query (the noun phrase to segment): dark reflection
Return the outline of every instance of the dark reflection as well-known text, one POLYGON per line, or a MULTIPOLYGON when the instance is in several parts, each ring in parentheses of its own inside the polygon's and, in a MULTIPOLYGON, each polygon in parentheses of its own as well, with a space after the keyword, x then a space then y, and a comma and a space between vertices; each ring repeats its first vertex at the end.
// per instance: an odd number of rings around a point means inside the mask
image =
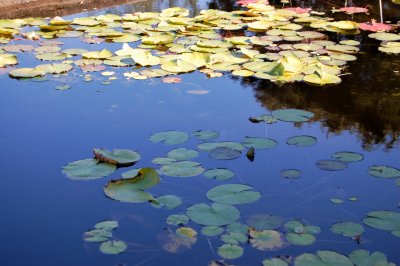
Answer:
MULTIPOLYGON (((357 55, 357 61, 349 63, 346 69, 343 73, 348 74, 341 77, 343 81, 340 85, 319 87, 302 83, 286 84, 282 86, 277 86, 269 81, 252 78, 243 78, 231 77, 239 80, 244 86, 248 86, 254 89, 255 95, 260 104, 270 110, 285 108, 295 108, 304 109, 316 113, 315 120, 319 120, 329 133, 340 134, 344 131, 349 131, 358 136, 364 149, 370 150, 381 144, 388 150, 399 144, 400 126, 400 63, 398 57, 379 53, 377 49, 379 42, 368 38, 366 34, 361 34, 351 38, 361 42, 361 53, 357 55)), ((330 10, 332 6, 341 7, 328 1, 292 1, 294 6, 311 7, 315 10, 330 10)), ((372 17, 379 18, 379 1, 368 6, 371 11, 371 16, 363 15, 352 16, 338 13, 339 19, 356 19, 363 22, 372 17)), ((399 7, 390 1, 385 1, 384 14, 392 16, 392 18, 399 17, 399 7)), ((348 36, 333 33, 329 33, 329 39, 337 42, 346 39, 348 36)), ((217 6, 231 8, 225 1, 214 0, 210 5, 210 9, 217 6)), ((365 1, 357 2, 356 6, 365 6, 369 3, 365 1)))

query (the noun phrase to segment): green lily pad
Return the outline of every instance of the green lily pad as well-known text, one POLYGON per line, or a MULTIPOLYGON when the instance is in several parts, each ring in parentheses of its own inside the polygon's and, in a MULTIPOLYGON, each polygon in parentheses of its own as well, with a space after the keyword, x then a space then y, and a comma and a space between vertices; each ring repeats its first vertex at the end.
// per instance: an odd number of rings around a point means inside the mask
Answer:
POLYGON ((240 151, 242 151, 246 148, 240 143, 236 142, 225 141, 223 142, 208 142, 197 145, 197 148, 203 151, 209 152, 214 149, 223 147, 224 148, 228 148, 240 151))
POLYGON ((343 255, 333 251, 317 251, 317 255, 314 255, 309 253, 305 253, 300 255, 295 258, 294 263, 295 266, 321 266, 334 265, 347 266, 351 266, 353 265, 349 258, 343 255))
POLYGON ((286 232, 287 230, 286 238, 288 242, 293 244, 296 245, 303 246, 310 245, 314 243, 316 239, 313 235, 318 233, 322 230, 319 227, 315 226, 306 226, 302 223, 301 222, 296 220, 293 220, 288 222, 284 225, 286 232))
POLYGON ((236 223, 232 223, 228 225, 227 226, 226 230, 228 233, 232 233, 235 232, 244 234, 248 233, 249 227, 248 225, 240 223, 241 222, 234 222, 236 223))
POLYGON ((361 249, 360 250, 356 250, 349 254, 349 258, 352 263, 356 266, 372 266, 376 265, 383 266, 395 266, 395 264, 393 263, 388 262, 386 255, 380 252, 373 252, 372 255, 369 251, 361 249))
POLYGON ((208 131, 202 130, 192 131, 192 135, 199 140, 204 141, 218 138, 220 135, 220 133, 215 131, 208 131))
POLYGON ((309 234, 301 234, 287 233, 286 236, 286 240, 290 243, 294 245, 303 246, 311 245, 315 242, 316 238, 313 235, 309 234))
POLYGON ((102 253, 107 254, 112 254, 114 255, 119 254, 123 252, 127 249, 127 245, 122 241, 118 240, 111 240, 104 242, 101 244, 99 248, 102 253))
POLYGON ((375 228, 383 230, 391 231, 393 235, 398 236, 399 236, 400 226, 400 213, 398 212, 384 211, 373 211, 368 213, 366 218, 363 219, 363 222, 369 226, 375 228))
POLYGON ((199 175, 203 173, 205 169, 201 167, 200 163, 189 161, 182 161, 180 162, 175 162, 170 164, 164 165, 161 167, 160 171, 163 175, 177 177, 191 177, 199 175))
POLYGON ((237 158, 241 156, 242 152, 238 150, 226 147, 219 147, 214 149, 209 152, 209 157, 213 159, 220 160, 228 160, 237 158))
POLYGON ((279 258, 273 258, 271 259, 266 259, 262 261, 262 265, 265 266, 286 266, 290 265, 286 261, 279 258))
POLYGON ((140 168, 135 168, 137 169, 133 169, 125 172, 121 174, 122 178, 127 179, 136 177, 139 174, 140 168))
POLYGON ((297 109, 280 109, 272 112, 272 116, 279 120, 287 122, 305 122, 309 121, 313 116, 314 118, 314 113, 303 110, 297 109))
POLYGON ((165 230, 159 234, 158 234, 157 238, 162 248, 166 251, 174 254, 184 252, 190 249, 197 241, 197 232, 191 228, 187 227, 180 227, 174 232, 168 231, 170 230, 165 230))
POLYGON ((104 189, 104 193, 110 198, 118 201, 125 202, 134 203, 141 202, 145 202, 154 200, 153 196, 143 190, 152 187, 159 183, 160 179, 157 173, 157 171, 151 168, 142 168, 139 172, 138 176, 129 179, 113 180, 106 185, 104 189))
POLYGON ((55 87, 57 91, 58 90, 67 90, 71 88, 71 86, 66 84, 62 84, 64 85, 59 85, 55 87))
POLYGON ((46 74, 42 71, 32 68, 17 68, 15 69, 14 69, 9 72, 9 76, 13 78, 19 79, 28 78, 32 78, 42 76, 46 74))
POLYGON ((85 159, 72 162, 63 167, 62 172, 69 178, 75 180, 90 180, 100 178, 107 176, 111 174, 116 170, 116 166, 111 164, 103 163, 99 163, 99 161, 95 159, 85 159))
POLYGON ((163 131, 165 132, 156 133, 151 136, 150 139, 153 143, 160 143, 160 142, 167 145, 172 145, 181 144, 185 142, 189 139, 189 135, 187 133, 179 131, 163 131))
POLYGON ((106 220, 108 221, 104 221, 96 223, 94 227, 97 229, 108 231, 110 232, 118 227, 119 225, 118 221, 114 220, 106 220))
POLYGON ((381 178, 396 178, 400 177, 400 170, 393 167, 381 165, 372 165, 374 166, 369 166, 368 173, 373 176, 381 178))
POLYGON ((96 230, 92 230, 86 231, 83 235, 83 237, 84 241, 91 242, 103 242, 108 240, 112 237, 112 233, 108 230, 98 229, 94 229, 96 230))
POLYGON ((360 236, 364 231, 364 229, 362 225, 352 222, 339 222, 341 223, 337 223, 332 226, 331 229, 333 233, 340 234, 344 236, 351 237, 360 236))
POLYGON ((368 35, 368 37, 382 41, 395 41, 400 40, 400 35, 398 34, 383 32, 378 32, 376 33, 372 33, 368 35))
POLYGON ((111 151, 102 148, 98 149, 96 147, 93 151, 95 158, 99 160, 100 162, 105 163, 111 164, 119 166, 128 166, 132 165, 137 162, 141 158, 140 154, 134 151, 128 150, 119 149, 115 149, 111 151))
POLYGON ((254 189, 249 186, 241 184, 225 184, 213 188, 208 191, 206 195, 208 199, 219 203, 232 204, 241 204, 250 203, 258 200, 262 196, 259 192, 251 190, 254 189))
POLYGON ((194 205, 187 209, 187 215, 190 219, 196 223, 203 225, 209 225, 220 226, 229 224, 235 222, 239 218, 240 214, 239 210, 235 207, 231 205, 226 204, 216 203, 211 204, 211 206, 203 203, 194 205))
POLYGON ((268 124, 276 123, 278 121, 277 119, 270 115, 259 115, 261 116, 254 117, 250 117, 249 120, 250 121, 254 123, 257 123, 264 122, 268 124))
POLYGON ((335 198, 331 198, 330 201, 335 204, 342 204, 344 201, 341 199, 335 198))
POLYGON ((282 224, 282 220, 280 217, 267 214, 256 214, 258 215, 253 215, 247 220, 247 224, 251 227, 254 228, 259 231, 266 230, 270 230, 279 228, 282 224))
POLYGON ((236 259, 242 256, 244 252, 243 248, 237 245, 227 244, 223 244, 225 245, 220 246, 217 251, 218 255, 226 259, 236 259))
POLYGON ((280 232, 273 230, 266 230, 258 231, 250 228, 249 232, 250 240, 250 244, 255 248, 262 251, 273 250, 280 248, 284 245, 284 241, 280 232))
POLYGON ((294 136, 287 139, 286 142, 289 145, 293 145, 297 147, 307 147, 315 145, 317 143, 317 139, 315 137, 311 136, 303 135, 299 135, 301 136, 294 136))
POLYGON ((332 156, 333 159, 344 162, 349 162, 349 163, 353 162, 357 162, 363 160, 363 155, 355 152, 335 152, 332 156))
POLYGON ((202 228, 201 233, 204 235, 211 237, 219 235, 223 233, 224 229, 222 227, 216 226, 206 226, 202 228))
POLYGON ((205 176, 210 179, 214 178, 217 180, 221 181, 225 180, 230 179, 234 176, 234 174, 231 170, 223 168, 217 168, 215 169, 210 169, 204 172, 204 176, 205 176))
POLYGON ((267 138, 255 137, 245 137, 245 140, 243 141, 243 145, 248 148, 252 147, 256 149, 268 149, 276 147, 278 145, 276 141, 272 139, 267 138))
POLYGON ((87 52, 82 54, 82 57, 86 59, 106 59, 113 56, 112 52, 106 49, 101 50, 103 51, 93 51, 87 52))
POLYGON ((165 207, 168 209, 172 209, 177 207, 181 205, 182 204, 182 200, 178 197, 174 195, 164 195, 166 196, 161 196, 154 199, 152 203, 152 206, 156 208, 160 208, 165 207))
POLYGON ((294 169, 286 169, 281 171, 280 172, 280 176, 285 178, 292 179, 296 179, 300 177, 301 177, 302 174, 300 170, 294 169))
POLYGON ((221 239, 224 243, 238 245, 242 243, 246 243, 248 240, 247 234, 245 234, 237 232, 231 232, 233 233, 228 233, 221 236, 221 239))
POLYGON ((347 168, 347 164, 343 162, 334 160, 320 160, 316 162, 316 166, 321 169, 323 170, 330 171, 337 171, 342 170, 347 168))
POLYGON ((170 150, 172 151, 168 152, 167 156, 177 161, 188 160, 192 159, 198 156, 200 154, 195 150, 193 150, 185 148, 177 148, 179 149, 170 150))
POLYGON ((189 219, 186 215, 174 214, 169 216, 168 216, 166 220, 166 223, 170 225, 177 225, 186 224, 189 220, 189 219))
POLYGON ((171 164, 176 162, 176 160, 168 157, 156 157, 158 158, 154 158, 151 162, 155 164, 162 165, 166 165, 171 164))

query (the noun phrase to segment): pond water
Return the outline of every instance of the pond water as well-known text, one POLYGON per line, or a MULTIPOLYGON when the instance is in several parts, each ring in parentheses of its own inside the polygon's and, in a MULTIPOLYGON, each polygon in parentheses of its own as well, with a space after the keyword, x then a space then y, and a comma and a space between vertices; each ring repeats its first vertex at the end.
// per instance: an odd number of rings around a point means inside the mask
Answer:
MULTIPOLYGON (((400 196, 397 178, 377 178, 368 173, 369 166, 382 165, 400 169, 400 156, 398 139, 400 128, 399 62, 396 56, 377 53, 378 41, 368 40, 364 35, 356 38, 363 41, 357 61, 349 63, 347 71, 352 74, 342 76, 342 84, 326 86, 312 86, 301 82, 279 86, 265 80, 233 76, 229 73, 217 78, 208 78, 198 71, 179 75, 181 82, 169 84, 158 78, 143 80, 127 80, 122 76, 126 69, 107 67, 119 77, 108 85, 101 84, 108 78, 92 72, 93 81, 84 83, 81 70, 43 81, 11 79, 3 70, 0 76, 0 117, 2 124, 0 133, 2 178, 0 184, 3 189, 0 198, 2 253, 0 265, 206 265, 209 261, 222 259, 216 251, 223 243, 219 236, 207 237, 201 233, 202 226, 191 221, 184 225, 197 231, 197 241, 189 250, 176 254, 164 251, 161 238, 178 227, 165 223, 170 214, 185 214, 188 207, 201 203, 212 204, 205 194, 212 188, 224 184, 245 184, 262 193, 260 199, 252 203, 236 205, 240 212, 239 221, 244 224, 257 217, 269 215, 280 217, 281 223, 276 232, 287 233, 282 225, 291 220, 298 220, 307 225, 317 225, 322 231, 313 236, 317 239, 312 245, 302 246, 285 243, 282 247, 264 251, 257 250, 249 243, 241 243, 244 254, 240 258, 226 261, 234 265, 261 265, 262 260, 282 256, 293 262, 295 257, 305 253, 315 253, 319 250, 331 250, 346 255, 357 249, 383 252, 391 263, 400 264, 399 238, 386 231, 367 226, 363 221, 368 212, 385 210, 399 213, 400 196), (214 160, 203 150, 193 161, 199 162, 204 169, 225 168, 234 172, 234 178, 222 181, 206 178, 203 174, 192 177, 172 177, 161 174, 161 183, 148 190, 155 196, 171 194, 180 197, 183 203, 174 209, 154 208, 148 203, 121 203, 105 196, 103 189, 109 181, 119 179, 126 170, 146 167, 161 168, 150 161, 157 157, 165 157, 170 150, 181 147, 193 149, 202 142, 192 136, 186 143, 169 146, 149 141, 151 135, 168 130, 179 130, 189 134, 197 130, 212 130, 220 133, 219 138, 211 141, 231 141, 242 142, 246 136, 274 139, 278 145, 269 149, 256 149, 254 162, 246 158, 247 148, 240 157, 230 160, 214 160), (141 158, 133 167, 119 169, 108 177, 86 181, 71 180, 62 173, 62 167, 70 162, 92 157, 92 148, 129 149, 140 152, 141 158), (122 240, 129 246, 126 251, 118 255, 104 255, 99 250, 99 243, 84 242, 82 235, 103 220, 117 220, 120 226, 113 232, 115 239, 122 240), (287 108, 294 108, 314 112, 312 120, 302 123, 278 121, 271 124, 250 122, 249 118, 287 108), (362 154, 363 160, 346 164, 348 168, 338 171, 327 171, 316 166, 318 160, 330 160, 334 152, 349 151, 362 154), (360 224, 365 229, 359 240, 331 232, 331 225, 345 221, 360 224), (286 143, 288 138, 300 135, 312 136, 318 140, 314 146, 298 147, 286 143), (302 175, 295 179, 281 177, 280 172, 286 169, 299 169, 302 175), (69 83, 71 89, 59 91, 55 86, 69 83), (344 200, 341 204, 332 204, 332 199, 344 200)), ((195 14, 208 7, 209 3, 188 1, 158 5, 156 1, 146 1, 135 4, 78 14, 73 16, 91 16, 109 13, 120 14, 138 11, 159 11, 170 6, 178 5, 187 7, 195 14)), ((109 49, 113 51, 122 48, 120 43, 83 44, 79 39, 62 38, 65 48, 81 48, 91 50, 109 49)), ((18 57, 20 66, 33 66, 39 63, 32 54, 26 53, 18 57)), ((338 41, 349 37, 330 32, 330 40, 338 41)), ((229 10, 229 2, 212 2, 213 6, 225 6, 229 10)), ((395 224, 400 227, 398 219, 395 224)))

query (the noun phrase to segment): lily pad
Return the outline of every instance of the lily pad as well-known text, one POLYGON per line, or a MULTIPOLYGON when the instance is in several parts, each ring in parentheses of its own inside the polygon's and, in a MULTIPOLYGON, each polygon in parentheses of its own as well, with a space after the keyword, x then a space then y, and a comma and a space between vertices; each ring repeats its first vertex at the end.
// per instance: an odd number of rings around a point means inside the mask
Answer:
POLYGON ((192 135, 199 140, 204 141, 218 138, 220 135, 220 133, 215 131, 208 131, 202 130, 192 131, 192 135))
POLYGON ((356 266, 372 266, 376 265, 383 266, 395 266, 395 264, 393 263, 388 262, 386 255, 380 252, 375 252, 371 253, 367 250, 359 249, 360 250, 356 250, 349 254, 349 258, 352 263, 356 266))
POLYGON ((232 204, 241 204, 250 203, 258 200, 262 196, 259 192, 251 190, 254 189, 249 186, 241 184, 226 184, 215 187, 208 191, 206 195, 208 199, 219 203, 232 204))
POLYGON ((119 254, 123 252, 127 249, 127 245, 122 241, 118 240, 111 240, 104 242, 101 244, 99 248, 102 253, 107 254, 112 254, 114 255, 119 254))
POLYGON ((227 244, 223 244, 225 245, 220 246, 217 251, 218 255, 226 259, 236 259, 242 256, 244 252, 243 248, 237 245, 227 244))
POLYGON ((349 163, 353 162, 357 162, 363 160, 363 155, 355 152, 350 152, 344 151, 346 152, 335 152, 332 156, 333 159, 344 162, 349 162, 349 163))
POLYGON ((125 172, 121 174, 122 178, 128 179, 129 178, 133 178, 137 176, 139 174, 140 168, 135 168, 137 169, 133 169, 125 172))
POLYGON ((373 176, 381 178, 396 178, 400 177, 400 170, 393 167, 381 165, 372 165, 374 166, 369 166, 368 173, 373 176))
POLYGON ((240 214, 239 210, 235 207, 231 205, 226 204, 216 203, 211 204, 211 206, 203 203, 194 205, 187 209, 187 215, 190 219, 196 223, 203 225, 207 225, 220 226, 229 224, 235 222, 239 218, 240 214))
POLYGON ((331 229, 333 233, 340 234, 344 236, 351 237, 360 236, 364 231, 364 229, 362 225, 352 222, 339 222, 341 223, 337 223, 332 226, 331 229))
POLYGON ((160 208, 165 207, 168 209, 172 209, 177 207, 181 205, 182 204, 182 200, 177 196, 173 195, 167 195, 163 196, 160 196, 156 198, 152 201, 152 206, 156 208, 160 208))
POLYGON ((247 220, 247 224, 251 227, 259 231, 266 230, 270 230, 279 228, 282 224, 282 220, 280 217, 267 214, 256 214, 258 215, 253 215, 247 220))
POLYGON ((236 223, 232 223, 228 225, 227 224, 226 230, 228 233, 232 233, 235 232, 244 234, 248 233, 249 227, 248 225, 240 223, 241 222, 234 222, 236 223))
POLYGON ((287 122, 305 122, 309 121, 313 116, 314 118, 314 113, 303 110, 297 109, 280 109, 272 112, 272 116, 279 120, 287 122))
POLYGON ((295 266, 324 266, 331 265, 352 266, 353 264, 349 258, 343 255, 333 251, 325 251, 321 250, 323 251, 317 251, 317 255, 314 255, 309 253, 305 253, 300 255, 295 258, 294 263, 295 266))
POLYGON ((182 161, 180 162, 175 162, 170 164, 164 165, 161 167, 160 171, 163 175, 177 177, 191 177, 199 175, 203 173, 205 169, 201 167, 200 163, 189 161, 182 161))
POLYGON ((104 193, 110 198, 119 201, 132 203, 152 201, 154 199, 152 195, 144 191, 144 190, 152 187, 159 183, 160 179, 157 173, 158 172, 151 168, 142 168, 139 172, 138 176, 129 179, 113 180, 106 185, 104 189, 104 193))
POLYGON ((220 147, 233 149, 235 150, 242 151, 246 148, 240 143, 236 142, 225 141, 223 142, 208 142, 197 145, 197 148, 203 151, 209 152, 210 151, 220 147))
POLYGON ((286 266, 290 265, 286 261, 279 258, 273 258, 271 259, 266 259, 262 261, 262 265, 265 266, 286 266))
POLYGON ((173 163, 177 162, 175 161, 177 160, 167 157, 156 157, 158 158, 154 158, 151 162, 155 164, 162 165, 167 165, 173 163))
POLYGON ((267 138, 255 137, 246 137, 244 141, 243 140, 243 145, 248 148, 252 147, 256 149, 268 149, 276 147, 278 145, 276 141, 272 139, 267 138))
POLYGON ((368 213, 366 218, 363 219, 363 222, 369 226, 375 228, 383 230, 391 231, 392 234, 396 236, 400 237, 400 213, 398 212, 384 211, 373 211, 368 213))
POLYGON ((192 159, 198 156, 200 154, 195 150, 193 150, 185 148, 177 148, 179 149, 170 150, 172 151, 168 152, 167 156, 177 161, 188 160, 192 159))
POLYGON ((294 136, 287 139, 286 142, 289 145, 293 145, 297 147, 307 147, 315 145, 317 142, 317 138, 316 138, 312 136, 305 135, 302 135, 298 136, 294 136))
POLYGON ((205 176, 210 179, 214 178, 217 180, 221 181, 225 180, 230 179, 234 176, 234 174, 231 170, 223 168, 217 168, 215 169, 210 169, 204 172, 204 176, 205 176))
POLYGON ((88 180, 100 178, 107 176, 111 174, 116 170, 116 166, 111 164, 103 163, 99 163, 99 161, 95 159, 85 159, 72 162, 63 167, 62 172, 69 178, 75 180, 88 180))
POLYGON ((94 229, 96 230, 90 230, 84 233, 83 235, 83 239, 88 242, 103 242, 108 240, 112 237, 112 233, 108 230, 98 229, 94 229))
POLYGON ((163 131, 165 132, 156 133, 151 136, 150 139, 153 143, 160 143, 160 142, 167 145, 172 145, 181 144, 185 142, 189 139, 189 135, 187 133, 180 131, 163 131))
POLYGON ((213 159, 220 160, 228 160, 237 158, 241 156, 242 152, 238 150, 226 147, 219 147, 214 149, 209 152, 209 157, 213 159))
POLYGON ((250 117, 249 120, 250 121, 253 123, 257 123, 264 122, 268 124, 276 123, 278 120, 272 116, 270 115, 259 115, 261 116, 254 117, 250 117))
POLYGON ((166 223, 170 225, 177 225, 186 224, 189 220, 189 219, 186 215, 174 214, 167 217, 166 223))
POLYGON ((316 239, 313 235, 318 233, 322 230, 319 227, 315 226, 307 226, 302 223, 301 222, 296 220, 294 220, 287 222, 284 226, 286 231, 287 231, 286 237, 287 241, 295 245, 303 246, 310 245, 314 243, 316 239))
POLYGON ((347 164, 343 162, 335 160, 320 160, 316 162, 316 166, 321 169, 323 170, 332 171, 337 171, 342 170, 347 168, 347 164))
POLYGON ((268 230, 258 231, 250 228, 249 232, 250 240, 250 244, 255 248, 262 251, 273 250, 280 248, 284 245, 284 242, 281 233, 277 231, 273 230, 268 230))
POLYGON ((247 234, 242 233, 238 232, 231 232, 233 233, 228 233, 221 236, 221 239, 224 243, 238 245, 242 243, 246 243, 248 240, 247 234))
POLYGON ((104 221, 96 223, 94 227, 97 229, 99 229, 111 232, 112 230, 116 229, 119 225, 118 221, 114 220, 106 220, 108 221, 104 221))
POLYGON ((211 237, 219 235, 223 233, 224 229, 222 227, 216 226, 206 226, 202 228, 201 233, 204 235, 211 237))
POLYGON ((300 170, 294 169, 286 169, 281 171, 280 172, 280 176, 285 178, 292 179, 296 179, 300 177, 301 177, 302 174, 300 170))
POLYGON ((100 149, 96 148, 93 151, 95 158, 99 160, 99 162, 111 164, 118 166, 128 166, 132 165, 138 161, 139 161, 141 157, 140 154, 134 151, 121 149, 115 149, 111 151, 101 148, 100 149))

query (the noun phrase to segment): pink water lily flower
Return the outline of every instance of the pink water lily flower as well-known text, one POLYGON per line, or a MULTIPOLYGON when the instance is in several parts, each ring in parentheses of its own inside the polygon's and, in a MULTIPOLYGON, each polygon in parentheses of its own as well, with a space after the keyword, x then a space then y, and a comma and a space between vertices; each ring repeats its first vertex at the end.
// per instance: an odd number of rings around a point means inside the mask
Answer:
POLYGON ((236 4, 244 6, 247 6, 249 4, 255 3, 268 5, 269 4, 268 0, 240 0, 236 2, 236 4))
POLYGON ((359 23, 358 27, 363 30, 374 31, 372 32, 383 31, 387 31, 391 30, 391 26, 387 24, 381 23, 377 23, 374 19, 370 21, 372 22, 359 23))

